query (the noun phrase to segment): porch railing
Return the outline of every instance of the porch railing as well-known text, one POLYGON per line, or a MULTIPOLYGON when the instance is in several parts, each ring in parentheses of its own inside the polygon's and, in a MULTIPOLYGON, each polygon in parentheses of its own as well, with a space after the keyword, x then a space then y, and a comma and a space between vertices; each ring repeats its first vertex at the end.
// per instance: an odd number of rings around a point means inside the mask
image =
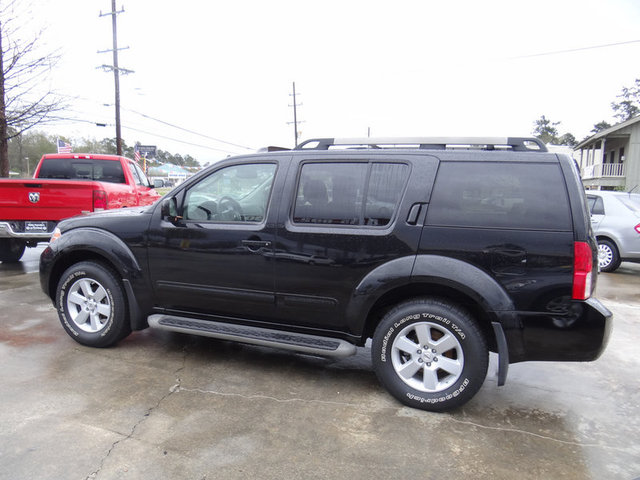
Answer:
POLYGON ((626 171, 624 163, 600 163, 583 167, 582 174, 583 179, 587 179, 607 177, 624 177, 626 171))

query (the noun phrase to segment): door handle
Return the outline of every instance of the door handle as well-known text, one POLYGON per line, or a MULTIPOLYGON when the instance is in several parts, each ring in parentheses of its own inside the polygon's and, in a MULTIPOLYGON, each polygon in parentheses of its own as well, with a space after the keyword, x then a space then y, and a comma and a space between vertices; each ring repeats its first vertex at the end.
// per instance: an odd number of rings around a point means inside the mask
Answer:
POLYGON ((410 209, 406 222, 411 225, 416 225, 423 205, 425 204, 421 203, 414 203, 410 209))
POLYGON ((256 251, 260 249, 261 248, 267 248, 271 246, 272 242, 268 241, 256 240, 242 240, 242 245, 246 247, 250 250, 252 251, 256 251))

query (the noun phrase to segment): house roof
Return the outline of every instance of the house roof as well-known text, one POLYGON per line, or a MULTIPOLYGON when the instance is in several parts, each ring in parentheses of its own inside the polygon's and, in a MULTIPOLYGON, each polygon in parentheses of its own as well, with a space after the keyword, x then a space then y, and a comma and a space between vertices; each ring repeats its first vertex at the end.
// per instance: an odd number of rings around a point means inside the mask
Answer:
POLYGON ((624 122, 620 123, 601 131, 579 143, 573 150, 578 150, 589 144, 594 142, 611 134, 619 130, 627 127, 636 123, 640 122, 640 114, 624 122))

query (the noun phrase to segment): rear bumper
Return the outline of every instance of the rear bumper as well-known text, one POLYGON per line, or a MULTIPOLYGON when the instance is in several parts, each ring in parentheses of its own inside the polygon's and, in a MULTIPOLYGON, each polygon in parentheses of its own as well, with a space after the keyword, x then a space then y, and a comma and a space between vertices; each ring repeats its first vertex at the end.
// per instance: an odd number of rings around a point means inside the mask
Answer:
POLYGON ((37 221, 31 222, 14 220, 16 221, 0 221, 0 238, 14 238, 26 240, 36 239, 42 241, 48 241, 50 238, 57 222, 45 221, 37 221), (41 226, 38 230, 30 230, 30 224, 41 226))
POLYGON ((604 351, 609 341, 613 326, 613 315, 600 301, 595 298, 590 298, 585 302, 588 306, 589 310, 589 314, 593 317, 592 321, 595 323, 602 323, 602 340, 599 349, 591 360, 597 359, 604 351))
POLYGON ((608 343, 612 328, 613 315, 597 298, 591 298, 585 301, 575 301, 567 302, 567 309, 560 308, 552 312, 519 312, 521 323, 520 335, 513 331, 506 333, 510 340, 509 351, 510 363, 525 361, 592 361, 597 359, 604 351, 608 343), (516 340, 513 336, 521 336, 515 343, 520 343, 521 348, 511 348, 511 341, 516 340))

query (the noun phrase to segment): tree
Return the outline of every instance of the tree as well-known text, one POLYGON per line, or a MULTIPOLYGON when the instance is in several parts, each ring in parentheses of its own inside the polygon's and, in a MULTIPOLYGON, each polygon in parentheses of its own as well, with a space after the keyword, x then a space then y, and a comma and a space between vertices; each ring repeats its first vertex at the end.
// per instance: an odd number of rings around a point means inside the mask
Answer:
POLYGON ((558 129, 556 128, 561 122, 553 122, 542 115, 539 119, 534 122, 535 127, 533 133, 534 136, 542 141, 546 144, 555 144, 559 143, 558 138, 558 129))
POLYGON ((611 127, 611 125, 607 122, 603 120, 603 121, 600 122, 594 125, 594 126, 590 133, 594 134, 594 135, 598 133, 611 127))
POLYGON ((560 136, 557 126, 558 127, 561 122, 553 122, 542 115, 539 119, 534 122, 534 126, 533 135, 542 141, 546 144, 563 145, 574 146, 578 144, 575 136, 570 133, 566 133, 560 136))
POLYGON ((20 173, 21 177, 25 178, 32 175, 42 155, 56 151, 56 137, 32 130, 21 135, 14 137, 9 143, 9 156, 11 160, 12 169, 20 173))
MULTIPOLYGON (((9 158, 11 159, 12 169, 20 173, 23 178, 32 175, 40 159, 44 154, 55 153, 57 149, 56 139, 60 138, 72 144, 74 153, 112 154, 116 155, 116 138, 105 138, 101 140, 90 138, 75 139, 56 134, 49 135, 37 130, 32 130, 14 137, 9 142, 9 158)), ((162 163, 171 163, 183 165, 187 167, 200 169, 200 165, 196 159, 190 155, 174 154, 158 149, 155 158, 147 158, 146 163, 148 167, 162 163)), ((123 155, 129 158, 134 159, 134 146, 129 146, 122 141, 123 155)))
MULTIPOLYGON (((41 32, 27 39, 20 38, 21 34, 20 26, 17 26, 19 1, 15 0, 0 5, 0 177, 8 177, 10 168, 8 149, 9 140, 17 137, 29 129, 49 120, 50 114, 63 108, 61 102, 49 88, 42 89, 47 75, 58 58, 54 53, 40 54, 38 49, 41 32)), ((24 25, 24 17, 20 16, 20 24, 24 25)))
POLYGON ((559 140, 558 144, 563 145, 565 145, 573 147, 577 145, 578 143, 575 137, 575 136, 570 133, 567 133, 563 135, 557 140, 559 140))
POLYGON ((622 122, 626 121, 639 114, 640 114, 640 78, 635 80, 635 84, 631 87, 623 87, 622 92, 617 98, 621 98, 621 102, 612 102, 611 106, 614 111, 614 116, 622 122))

